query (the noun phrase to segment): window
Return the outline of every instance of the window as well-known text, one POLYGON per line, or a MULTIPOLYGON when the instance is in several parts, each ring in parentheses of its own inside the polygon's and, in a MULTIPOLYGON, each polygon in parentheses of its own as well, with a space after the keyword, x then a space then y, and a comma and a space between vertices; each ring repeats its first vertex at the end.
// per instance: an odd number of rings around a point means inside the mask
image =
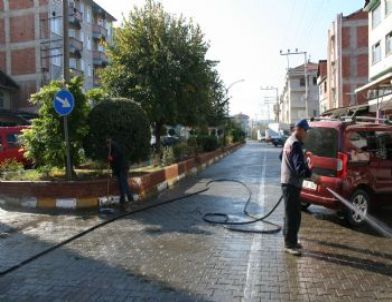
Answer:
POLYGON ((317 85, 317 77, 313 77, 313 85, 317 85))
POLYGON ((386 37, 386 42, 385 40, 386 48, 386 53, 387 55, 392 53, 392 32, 390 32, 386 37))
POLYGON ((372 46, 372 60, 373 64, 374 64, 380 61, 381 59, 381 46, 379 41, 377 44, 376 42, 376 44, 372 46))
POLYGON ((5 99, 4 94, 1 90, 0 92, 0 108, 4 108, 4 97, 5 99))
POLYGON ((388 16, 392 11, 392 0, 386 0, 385 3, 385 15, 388 16))
POLYGON ((89 35, 87 38, 87 49, 90 50, 92 49, 92 43, 91 38, 89 35))
POLYGON ((62 53, 60 49, 61 48, 55 48, 50 51, 51 64, 52 64, 59 67, 62 66, 62 57, 63 59, 62 53))
POLYGON ((93 69, 91 65, 89 65, 88 68, 88 75, 87 73, 88 77, 92 77, 93 75, 93 69))
POLYGON ((305 150, 313 153, 314 155, 324 157, 335 158, 337 157, 338 143, 338 134, 336 130, 332 128, 313 128, 308 131, 308 135, 306 139, 304 144, 305 150))
POLYGON ((325 80, 324 85, 324 93, 326 93, 327 89, 327 83, 325 80))
POLYGON ((51 32, 56 33, 54 34, 62 35, 62 22, 61 18, 53 17, 55 18, 50 19, 50 28, 51 32))
POLYGON ((305 78, 300 78, 300 86, 303 87, 305 86, 305 78))
POLYGON ((19 140, 17 135, 15 134, 7 134, 6 138, 8 146, 8 148, 12 149, 15 148, 19 148, 20 146, 19 140))
POLYGON ((86 8, 86 21, 87 23, 91 23, 92 17, 91 13, 91 9, 90 8, 86 8))
POLYGON ((317 110, 313 110, 313 117, 316 117, 317 115, 317 110))
POLYGON ((381 5, 379 4, 372 12, 372 27, 373 29, 378 26, 381 22, 382 17, 381 10, 381 5))

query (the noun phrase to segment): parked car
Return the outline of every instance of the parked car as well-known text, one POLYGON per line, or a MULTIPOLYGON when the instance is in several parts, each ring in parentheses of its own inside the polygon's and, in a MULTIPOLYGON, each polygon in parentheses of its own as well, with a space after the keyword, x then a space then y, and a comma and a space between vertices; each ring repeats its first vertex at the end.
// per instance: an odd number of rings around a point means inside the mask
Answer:
POLYGON ((166 146, 172 146, 179 142, 179 138, 174 136, 162 136, 161 139, 161 145, 166 146))
POLYGON ((319 185, 309 180, 304 181, 301 193, 302 204, 305 209, 311 204, 316 204, 334 209, 343 210, 346 219, 352 227, 364 224, 366 216, 372 208, 380 207, 385 201, 392 202, 392 126, 386 124, 357 122, 350 122, 325 120, 310 123, 311 129, 304 145, 307 160, 314 172, 320 176, 319 185), (361 211, 364 216, 358 214, 358 211, 353 211, 346 208, 328 191, 328 187, 352 202, 354 207, 361 211))
POLYGON ((28 128, 25 126, 17 126, 13 127, 0 127, 0 163, 8 159, 13 159, 24 164, 26 167, 30 164, 23 155, 23 151, 21 148, 18 136, 21 134, 22 129, 28 128))
POLYGON ((284 135, 280 135, 280 136, 271 137, 271 142, 275 147, 282 146, 283 146, 288 137, 284 135))

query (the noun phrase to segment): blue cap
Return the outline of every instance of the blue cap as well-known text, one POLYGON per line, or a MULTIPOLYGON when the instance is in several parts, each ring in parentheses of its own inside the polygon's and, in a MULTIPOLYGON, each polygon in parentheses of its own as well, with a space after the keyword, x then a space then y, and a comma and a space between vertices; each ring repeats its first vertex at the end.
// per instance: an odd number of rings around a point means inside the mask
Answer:
POLYGON ((305 130, 306 131, 307 131, 311 128, 310 127, 306 119, 303 119, 299 121, 295 124, 295 127, 301 128, 305 130))

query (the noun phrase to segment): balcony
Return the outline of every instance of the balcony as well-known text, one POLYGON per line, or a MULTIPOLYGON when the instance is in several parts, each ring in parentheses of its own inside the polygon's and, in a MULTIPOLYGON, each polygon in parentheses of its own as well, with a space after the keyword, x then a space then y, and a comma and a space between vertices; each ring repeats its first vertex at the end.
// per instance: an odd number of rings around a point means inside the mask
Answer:
POLYGON ((69 23, 70 25, 75 27, 76 28, 81 29, 81 24, 83 21, 83 13, 81 12, 77 9, 72 6, 69 6, 69 13, 68 17, 69 23))
POLYGON ((94 66, 103 67, 105 67, 107 65, 108 61, 107 57, 103 51, 102 51, 97 50, 93 51, 93 62, 94 66))
POLYGON ((100 39, 106 40, 107 34, 107 30, 102 26, 98 24, 94 24, 93 27, 92 32, 93 30, 93 38, 97 40, 102 40, 100 39))
POLYGON ((79 76, 83 76, 83 70, 81 60, 74 58, 70 58, 69 61, 69 68, 72 75, 79 76))
POLYGON ((70 54, 77 58, 80 58, 83 50, 83 42, 74 37, 69 37, 69 48, 70 54))

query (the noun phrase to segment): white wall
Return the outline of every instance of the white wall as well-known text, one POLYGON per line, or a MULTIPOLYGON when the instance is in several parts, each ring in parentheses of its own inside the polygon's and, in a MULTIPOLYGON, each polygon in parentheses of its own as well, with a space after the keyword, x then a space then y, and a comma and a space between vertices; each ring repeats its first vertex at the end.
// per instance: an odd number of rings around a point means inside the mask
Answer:
POLYGON ((372 18, 372 12, 369 12, 369 79, 372 80, 378 75, 387 69, 392 67, 392 52, 390 52, 388 56, 386 53, 386 35, 392 31, 392 12, 386 17, 385 10, 385 4, 384 0, 382 0, 380 6, 381 4, 381 9, 382 19, 381 23, 373 29, 372 26, 373 21, 372 18), (373 64, 372 47, 375 44, 380 41, 381 43, 381 60, 377 63, 373 64))

